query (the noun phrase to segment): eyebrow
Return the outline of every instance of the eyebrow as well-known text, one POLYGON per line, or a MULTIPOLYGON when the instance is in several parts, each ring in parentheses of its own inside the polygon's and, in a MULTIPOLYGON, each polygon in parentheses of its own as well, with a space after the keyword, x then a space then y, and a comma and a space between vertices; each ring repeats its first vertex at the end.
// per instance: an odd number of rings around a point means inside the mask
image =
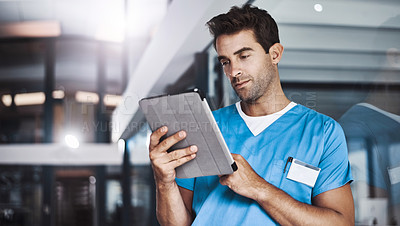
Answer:
MULTIPOLYGON (((234 52, 234 55, 237 55, 245 51, 253 51, 253 49, 249 47, 244 47, 234 52)), ((221 61, 223 59, 227 59, 227 57, 225 56, 218 56, 218 60, 221 61)))
POLYGON ((235 52, 234 51, 234 55, 240 54, 241 53, 245 51, 253 51, 253 49, 249 47, 244 47, 240 49, 235 52))

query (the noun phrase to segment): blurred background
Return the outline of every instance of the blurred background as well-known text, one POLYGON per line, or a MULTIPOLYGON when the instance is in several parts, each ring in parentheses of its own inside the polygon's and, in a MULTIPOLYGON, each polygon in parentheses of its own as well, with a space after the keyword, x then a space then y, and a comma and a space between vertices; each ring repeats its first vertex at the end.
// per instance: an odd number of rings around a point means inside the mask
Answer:
POLYGON ((178 92, 197 87, 204 91, 213 110, 235 103, 237 99, 222 71, 205 24, 213 16, 226 12, 234 5, 249 3, 268 10, 278 24, 281 42, 285 49, 279 69, 284 90, 289 99, 330 116, 341 123, 348 141, 350 162, 355 181, 351 184, 355 200, 357 225, 400 225, 400 2, 395 0, 257 0, 253 1, 183 0, 80 0, 0 0, 0 226, 66 225, 71 226, 156 225, 153 174, 149 163, 147 147, 150 131, 142 114, 138 108, 138 100, 148 96, 178 92))

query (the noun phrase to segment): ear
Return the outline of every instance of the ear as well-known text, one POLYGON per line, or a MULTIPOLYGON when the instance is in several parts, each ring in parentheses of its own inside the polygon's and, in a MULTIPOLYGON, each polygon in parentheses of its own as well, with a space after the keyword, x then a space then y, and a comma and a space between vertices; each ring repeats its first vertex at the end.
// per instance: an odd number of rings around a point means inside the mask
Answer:
POLYGON ((280 43, 276 43, 270 47, 269 52, 270 57, 271 55, 271 60, 273 64, 277 65, 280 61, 281 60, 284 49, 284 48, 280 43))

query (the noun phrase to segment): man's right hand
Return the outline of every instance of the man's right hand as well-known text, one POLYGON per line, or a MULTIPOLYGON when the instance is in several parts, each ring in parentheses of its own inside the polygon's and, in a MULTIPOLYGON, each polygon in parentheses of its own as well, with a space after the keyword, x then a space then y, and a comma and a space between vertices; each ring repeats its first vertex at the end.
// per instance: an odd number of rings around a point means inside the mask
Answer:
POLYGON ((180 141, 186 138, 186 131, 180 131, 174 134, 160 142, 161 137, 162 137, 167 133, 168 129, 165 125, 152 133, 150 137, 149 151, 149 155, 155 177, 155 180, 157 184, 169 185, 175 181, 176 171, 175 173, 175 168, 195 158, 196 157, 197 147, 193 145, 183 149, 178 149, 168 153, 167 150, 180 141))

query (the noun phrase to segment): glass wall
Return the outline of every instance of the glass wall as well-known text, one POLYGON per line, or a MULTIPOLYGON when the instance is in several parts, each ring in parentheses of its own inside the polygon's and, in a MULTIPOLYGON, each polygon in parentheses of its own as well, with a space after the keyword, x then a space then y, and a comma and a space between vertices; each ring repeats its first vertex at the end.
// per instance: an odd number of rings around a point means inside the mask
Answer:
MULTIPOLYGON (((338 121, 343 128, 348 144, 349 156, 354 180, 351 185, 355 203, 357 225, 400 225, 400 78, 400 3, 396 1, 320 1, 254 1, 254 5, 267 9, 279 25, 281 42, 285 49, 279 67, 280 77, 285 94, 291 100, 329 116, 338 121)), ((237 99, 229 86, 210 83, 210 95, 214 96, 223 90, 221 107, 234 103, 237 99)), ((226 78, 220 77, 219 65, 215 57, 215 50, 211 47, 208 51, 210 58, 210 81, 226 84, 226 78)))
MULTIPOLYGON (((347 141, 352 171, 354 179, 351 185, 355 203, 357 225, 400 225, 400 2, 392 0, 373 1, 345 0, 327 1, 301 0, 254 0, 253 4, 269 11, 279 25, 281 42, 285 49, 279 68, 282 85, 285 93, 290 100, 332 117, 342 125, 347 141)), ((144 125, 127 142, 128 164, 123 166, 109 165, 84 166, 0 165, 0 225, 10 226, 83 225, 156 225, 153 176, 148 158, 148 137, 151 131, 144 125)), ((102 130, 109 131, 108 117, 113 107, 104 106, 105 125, 96 121, 96 103, 78 103, 75 99, 76 91, 96 91, 97 70, 104 72, 108 86, 102 92, 112 94, 121 94, 125 79, 120 70, 125 62, 123 56, 125 47, 121 45, 71 37, 57 40, 55 48, 57 57, 55 74, 69 77, 73 75, 87 79, 79 83, 71 81, 73 89, 66 89, 65 107, 61 107, 61 102, 55 102, 53 140, 58 141, 58 133, 75 125, 81 131, 88 142, 99 141, 94 133, 102 130), (97 58, 98 51, 103 51, 105 58, 97 58)), ((0 143, 36 143, 44 141, 43 120, 44 111, 41 105, 18 107, 11 101, 17 94, 42 90, 45 54, 42 40, 32 41, 21 40, 19 44, 4 42, 0 43, 0 73, 4 80, 11 79, 2 83, 0 110, 0 143), (17 75, 25 75, 14 82, 10 81, 17 75), (24 79, 36 77, 36 82, 24 79)), ((206 90, 209 102, 213 110, 235 103, 238 99, 222 71, 212 46, 197 56, 205 60, 195 62, 175 85, 180 88, 174 92, 200 86, 206 90), (195 68, 208 68, 197 74, 195 68)), ((129 74, 142 56, 141 52, 130 56, 129 74)), ((129 49, 145 49, 135 38, 129 49)), ((150 18, 157 14, 145 13, 150 18)), ((145 43, 152 39, 142 38, 145 43)), ((63 88, 57 83, 55 88, 63 88)))
MULTIPOLYGON (((9 226, 35 226, 54 225, 61 226, 65 225, 72 226, 79 226, 102 225, 107 226, 122 225, 122 206, 121 166, 32 166, 24 165, 18 166, 0 165, 0 225, 9 226)), ((134 197, 149 197, 139 193, 134 197)), ((137 191, 137 182, 132 190, 137 191)), ((141 221, 139 224, 130 224, 133 225, 143 225, 141 221)))
MULTIPOLYGON (((138 124, 142 125, 137 133, 126 142, 126 150, 129 154, 129 159, 127 159, 130 169, 127 174, 128 184, 130 188, 130 202, 128 212, 130 225, 158 225, 155 214, 155 189, 153 173, 150 163, 148 152, 149 137, 151 132, 147 124, 143 122, 138 124)), ((127 165, 127 162, 123 163, 127 165)))
POLYGON ((43 195, 42 188, 42 174, 43 170, 42 167, 34 166, 0 166, 0 225, 8 226, 31 225, 41 225, 41 212, 36 210, 42 209, 42 201, 41 199, 43 195))

